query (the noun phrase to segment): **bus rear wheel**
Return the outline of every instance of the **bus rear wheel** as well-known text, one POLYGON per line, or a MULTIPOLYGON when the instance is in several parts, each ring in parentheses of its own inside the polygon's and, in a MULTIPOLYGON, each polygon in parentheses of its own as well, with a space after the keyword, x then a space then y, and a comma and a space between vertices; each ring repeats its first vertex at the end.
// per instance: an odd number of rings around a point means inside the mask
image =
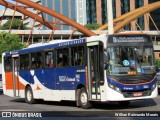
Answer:
POLYGON ((78 101, 80 106, 84 109, 88 109, 92 107, 91 101, 90 103, 88 100, 88 96, 87 92, 85 88, 81 88, 79 92, 79 94, 78 101))
POLYGON ((25 93, 25 101, 29 104, 34 104, 36 102, 34 98, 33 97, 33 92, 30 86, 26 88, 25 93))

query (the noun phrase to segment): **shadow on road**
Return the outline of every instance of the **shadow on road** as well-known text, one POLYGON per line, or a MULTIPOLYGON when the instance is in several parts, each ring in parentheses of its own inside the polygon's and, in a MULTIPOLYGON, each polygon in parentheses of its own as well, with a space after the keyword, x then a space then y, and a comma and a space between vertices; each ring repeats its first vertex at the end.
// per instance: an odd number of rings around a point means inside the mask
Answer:
MULTIPOLYGON (((129 106, 124 106, 117 103, 119 102, 111 102, 97 103, 93 103, 93 108, 91 109, 107 110, 123 110, 128 109, 139 108, 143 107, 156 106, 157 104, 153 99, 149 99, 147 100, 142 100, 136 101, 132 101, 129 106)), ((38 100, 37 99, 36 104, 50 105, 57 106, 76 107, 76 103, 71 101, 64 101, 58 102, 48 101, 38 100)), ((16 102, 25 103, 25 100, 22 98, 16 98, 18 99, 9 100, 12 102, 16 102)))

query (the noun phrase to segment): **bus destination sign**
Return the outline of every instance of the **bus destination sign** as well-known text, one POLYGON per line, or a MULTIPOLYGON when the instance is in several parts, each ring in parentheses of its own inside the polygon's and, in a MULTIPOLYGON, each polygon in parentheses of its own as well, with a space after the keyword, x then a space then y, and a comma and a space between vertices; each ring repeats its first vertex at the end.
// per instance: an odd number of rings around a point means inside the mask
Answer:
POLYGON ((146 42, 144 37, 140 36, 139 37, 133 36, 135 37, 131 36, 133 37, 129 36, 114 36, 113 39, 113 43, 124 43, 137 42, 135 43, 139 42, 138 43, 142 42, 146 42))

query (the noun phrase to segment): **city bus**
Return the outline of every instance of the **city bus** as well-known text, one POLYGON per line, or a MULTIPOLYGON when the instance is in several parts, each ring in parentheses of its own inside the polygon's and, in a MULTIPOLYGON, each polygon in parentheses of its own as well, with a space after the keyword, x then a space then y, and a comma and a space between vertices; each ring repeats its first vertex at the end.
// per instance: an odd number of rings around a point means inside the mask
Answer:
POLYGON ((153 47, 152 41, 150 36, 145 34, 115 34, 111 35, 102 35, 70 40, 53 40, 47 43, 41 43, 33 44, 23 49, 3 53, 2 58, 2 70, 3 90, 4 94, 13 97, 25 98, 26 103, 32 104, 41 99, 45 101, 75 101, 77 106, 86 109, 91 107, 93 102, 117 102, 124 105, 129 105, 130 101, 154 98, 158 95, 156 82, 157 80, 153 47))

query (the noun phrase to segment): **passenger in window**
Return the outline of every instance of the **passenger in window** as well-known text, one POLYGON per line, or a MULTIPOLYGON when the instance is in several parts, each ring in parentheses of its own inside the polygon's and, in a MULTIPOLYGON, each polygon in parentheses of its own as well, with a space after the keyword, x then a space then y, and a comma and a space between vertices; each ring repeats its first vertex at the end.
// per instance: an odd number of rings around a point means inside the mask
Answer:
POLYGON ((59 58, 57 62, 57 67, 63 67, 63 63, 62 58, 59 58))
POLYGON ((38 61, 38 68, 43 68, 43 65, 41 61, 38 61))
POLYGON ((63 66, 68 66, 68 58, 65 54, 63 57, 63 66))
POLYGON ((53 63, 53 59, 49 59, 49 68, 53 68, 54 67, 53 63))
POLYGON ((38 68, 37 67, 36 61, 33 61, 32 64, 31 68, 34 69, 38 68))
POLYGON ((78 54, 80 55, 79 60, 79 65, 83 65, 83 57, 82 53, 78 54))

